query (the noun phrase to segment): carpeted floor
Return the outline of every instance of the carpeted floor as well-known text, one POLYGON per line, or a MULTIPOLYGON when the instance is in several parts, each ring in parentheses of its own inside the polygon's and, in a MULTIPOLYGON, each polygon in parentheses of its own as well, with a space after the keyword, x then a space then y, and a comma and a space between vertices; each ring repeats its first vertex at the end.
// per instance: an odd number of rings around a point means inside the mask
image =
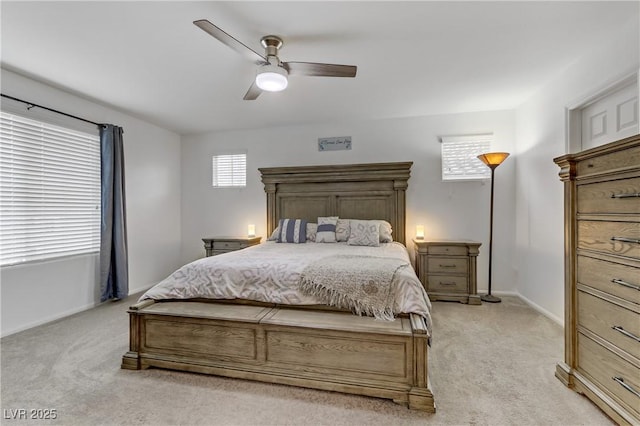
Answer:
POLYGON ((136 299, 132 298, 106 305, 1 339, 1 403, 3 424, 45 424, 84 425, 101 424, 308 425, 423 425, 427 424, 484 425, 610 425, 612 421, 585 398, 564 387, 554 376, 555 363, 562 358, 563 343, 561 327, 534 311, 516 297, 503 298, 503 303, 474 306, 443 302, 433 303, 434 335, 430 356, 430 373, 437 406, 437 414, 415 412, 386 400, 187 373, 158 370, 132 371, 120 369, 121 356, 128 350, 128 317, 125 309, 136 299), (56 420, 10 419, 20 409, 56 410, 56 420))

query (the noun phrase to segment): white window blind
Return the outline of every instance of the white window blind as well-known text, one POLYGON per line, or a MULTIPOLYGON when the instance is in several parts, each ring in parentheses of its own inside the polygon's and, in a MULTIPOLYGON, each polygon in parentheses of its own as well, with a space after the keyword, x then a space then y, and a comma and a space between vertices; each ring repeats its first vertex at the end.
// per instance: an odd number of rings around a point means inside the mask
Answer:
POLYGON ((212 164, 213 168, 212 177, 212 183, 213 187, 246 187, 246 153, 238 153, 234 154, 227 154, 213 155, 212 164))
POLYGON ((489 168, 477 158, 477 156, 490 151, 491 143, 493 138, 493 134, 485 134, 481 135, 447 136, 441 137, 442 163, 442 180, 458 180, 481 179, 490 178, 491 172, 489 168))
POLYGON ((24 262, 100 251, 101 189, 100 141, 97 134, 90 134, 34 120, 2 111, 0 117, 0 266, 24 262))

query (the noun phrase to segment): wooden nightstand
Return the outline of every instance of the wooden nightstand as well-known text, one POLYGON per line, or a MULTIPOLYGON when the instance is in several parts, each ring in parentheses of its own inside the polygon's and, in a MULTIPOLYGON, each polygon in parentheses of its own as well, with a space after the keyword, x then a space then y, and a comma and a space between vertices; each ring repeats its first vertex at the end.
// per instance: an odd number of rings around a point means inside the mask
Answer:
POLYGON ((242 249, 259 244, 261 240, 261 237, 214 237, 210 238, 202 238, 206 252, 206 256, 213 256, 225 253, 242 249))
POLYGON ((421 240, 413 239, 416 262, 416 272, 419 278, 432 301, 440 300, 453 301, 477 305, 482 304, 477 291, 477 258, 481 243, 467 240, 421 240))

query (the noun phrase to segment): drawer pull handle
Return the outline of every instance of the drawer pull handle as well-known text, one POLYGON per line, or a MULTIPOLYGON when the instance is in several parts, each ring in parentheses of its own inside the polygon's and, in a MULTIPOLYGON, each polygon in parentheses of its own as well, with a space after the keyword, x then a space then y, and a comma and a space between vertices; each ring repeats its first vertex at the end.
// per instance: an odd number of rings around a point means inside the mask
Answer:
POLYGON ((624 198, 635 198, 640 197, 640 192, 635 192, 637 193, 629 193, 617 194, 613 194, 612 193, 611 198, 619 199, 624 198))
POLYGON ((444 268, 455 268, 456 266, 455 264, 451 265, 447 265, 439 264, 439 267, 444 268))
POLYGON ((632 393, 636 396, 640 398, 640 393, 635 389, 631 386, 625 383, 623 378, 619 377, 613 377, 612 379, 615 381, 627 390, 632 393))
POLYGON ((611 237, 611 241, 624 242, 629 243, 640 244, 640 239, 635 238, 619 237, 611 237))
POLYGON ((640 286, 629 283, 624 281, 620 279, 612 279, 611 282, 630 288, 640 291, 640 286))
POLYGON ((624 335, 625 336, 635 340, 635 341, 640 342, 640 337, 637 336, 632 333, 628 332, 629 331, 624 330, 624 328, 620 326, 613 326, 612 329, 617 331, 624 335))
POLYGON ((440 285, 447 286, 454 286, 457 284, 454 282, 442 282, 441 280, 440 285))

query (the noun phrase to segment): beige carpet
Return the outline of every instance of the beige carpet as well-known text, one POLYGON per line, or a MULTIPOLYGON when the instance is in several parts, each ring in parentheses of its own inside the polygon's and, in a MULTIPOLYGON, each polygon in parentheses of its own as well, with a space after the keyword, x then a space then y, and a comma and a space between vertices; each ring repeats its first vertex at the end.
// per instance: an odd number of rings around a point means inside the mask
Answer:
POLYGON ((427 424, 484 425, 604 425, 613 424, 603 413, 585 398, 564 387, 554 376, 555 363, 562 358, 562 329, 515 298, 504 298, 503 303, 474 306, 443 302, 434 303, 434 336, 430 362, 431 376, 437 407, 437 414, 415 412, 385 400, 187 373, 158 370, 132 371, 120 369, 121 357, 128 348, 128 319, 125 308, 135 300, 131 297, 125 301, 110 303, 77 315, 1 339, 1 392, 2 424, 65 424, 107 424, 304 425, 423 425, 427 424), (58 417, 54 421, 6 419, 16 409, 55 409, 58 417))

